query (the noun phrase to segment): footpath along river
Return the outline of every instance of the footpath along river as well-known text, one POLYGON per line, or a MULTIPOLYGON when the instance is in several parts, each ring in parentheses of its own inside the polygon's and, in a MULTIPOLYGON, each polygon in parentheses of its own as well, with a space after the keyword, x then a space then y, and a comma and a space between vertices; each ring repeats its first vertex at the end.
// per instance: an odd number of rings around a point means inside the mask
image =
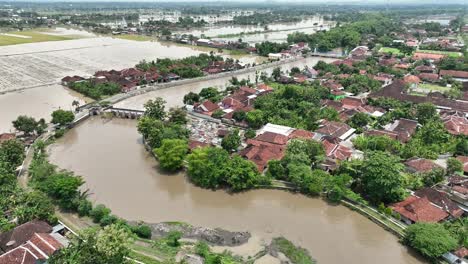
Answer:
POLYGON ((255 190, 231 195, 223 191, 214 191, 198 188, 187 181, 182 173, 170 174, 159 171, 157 163, 151 155, 145 151, 136 128, 136 120, 118 119, 108 120, 97 117, 92 117, 68 132, 49 148, 51 162, 62 168, 75 171, 77 175, 82 175, 92 193, 91 198, 95 203, 102 203, 110 207, 115 214, 129 220, 141 220, 155 223, 165 221, 183 221, 199 226, 218 227, 234 231, 250 231, 254 237, 267 239, 278 236, 284 236, 299 245, 309 250, 312 256, 322 263, 370 264, 376 263, 387 264, 409 264, 424 263, 413 252, 399 243, 396 237, 371 221, 346 207, 329 205, 325 201, 279 190, 255 190))

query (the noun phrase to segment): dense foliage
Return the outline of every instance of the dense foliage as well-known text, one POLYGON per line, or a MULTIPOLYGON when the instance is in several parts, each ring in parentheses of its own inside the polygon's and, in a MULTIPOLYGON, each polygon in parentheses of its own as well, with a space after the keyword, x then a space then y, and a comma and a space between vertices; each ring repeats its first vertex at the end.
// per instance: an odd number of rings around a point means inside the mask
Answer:
POLYGON ((214 147, 207 147, 194 149, 192 153, 187 156, 187 160, 188 164, 187 173, 191 181, 195 184, 202 187, 215 189, 223 187, 228 187, 234 191, 238 191, 248 189, 260 184, 265 184, 266 180, 258 171, 254 163, 244 159, 237 155, 230 157, 228 152, 223 149, 214 147))
POLYGON ((110 96, 121 92, 120 86, 118 84, 111 82, 97 83, 92 80, 84 80, 86 81, 75 82, 71 83, 68 87, 78 92, 96 100, 99 100, 106 96, 110 96))
POLYGON ((450 232, 443 227, 443 225, 436 223, 417 223, 409 226, 405 231, 405 237, 404 242, 417 250, 423 255, 429 258, 434 260, 446 253, 457 248, 457 240, 452 236, 450 232))
POLYGON ((159 164, 163 169, 170 171, 174 171, 182 168, 185 157, 188 152, 188 145, 186 140, 176 139, 163 139, 162 142, 161 147, 154 149, 154 153, 158 156, 159 164))
POLYGON ((63 126, 73 122, 73 121, 75 117, 72 111, 68 111, 60 109, 53 112, 52 113, 52 118, 51 123, 61 125, 59 126, 63 126))

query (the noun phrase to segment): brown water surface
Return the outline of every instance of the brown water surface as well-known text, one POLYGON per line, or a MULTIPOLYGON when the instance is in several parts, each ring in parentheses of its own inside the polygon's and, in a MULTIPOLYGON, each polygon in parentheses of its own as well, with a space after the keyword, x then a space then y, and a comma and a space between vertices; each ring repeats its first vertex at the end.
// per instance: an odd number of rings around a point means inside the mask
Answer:
POLYGON ((115 214, 130 220, 142 220, 150 222, 173 221, 182 221, 200 226, 219 227, 235 231, 250 231, 255 236, 266 238, 284 236, 303 247, 307 248, 320 263, 372 264, 421 263, 407 248, 398 243, 397 238, 363 216, 342 206, 332 206, 321 200, 277 190, 257 190, 231 195, 223 191, 212 191, 199 188, 189 183, 182 173, 172 175, 159 171, 157 163, 144 149, 141 143, 141 136, 137 133, 135 120, 114 119, 110 121, 94 116, 70 131, 50 147, 51 161, 63 168, 72 170, 84 177, 87 186, 93 193, 91 197, 96 203, 103 203, 112 209, 115 214))

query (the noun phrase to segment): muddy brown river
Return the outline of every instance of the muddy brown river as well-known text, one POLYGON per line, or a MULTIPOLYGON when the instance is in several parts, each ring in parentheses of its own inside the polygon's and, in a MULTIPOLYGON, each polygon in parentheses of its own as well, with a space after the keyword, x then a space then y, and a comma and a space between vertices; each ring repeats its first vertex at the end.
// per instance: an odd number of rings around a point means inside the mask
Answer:
POLYGON ((250 231, 254 237, 269 238, 277 236, 284 236, 299 245, 308 249, 313 257, 320 263, 372 264, 423 263, 412 252, 398 242, 397 238, 361 215, 343 206, 332 206, 321 200, 277 190, 256 190, 232 195, 222 191, 212 191, 199 188, 189 183, 182 174, 169 174, 159 171, 157 162, 147 153, 141 143, 141 138, 136 129, 136 121, 123 119, 104 120, 99 117, 93 117, 73 129, 49 148, 51 161, 62 168, 72 170, 86 179, 86 187, 92 191, 91 199, 97 203, 102 203, 111 208, 114 214, 129 220, 141 220, 149 222, 174 221, 184 221, 198 226, 219 227, 235 231, 250 231))

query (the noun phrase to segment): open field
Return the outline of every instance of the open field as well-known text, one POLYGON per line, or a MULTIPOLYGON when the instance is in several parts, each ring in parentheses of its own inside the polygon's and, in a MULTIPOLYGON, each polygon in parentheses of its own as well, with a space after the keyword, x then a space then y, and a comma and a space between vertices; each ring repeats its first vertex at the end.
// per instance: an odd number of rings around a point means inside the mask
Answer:
POLYGON ((124 35, 116 35, 112 37, 115 38, 128 40, 137 41, 149 41, 154 40, 156 39, 149 36, 140 35, 132 34, 126 34, 124 35))
POLYGON ((384 53, 391 53, 395 55, 400 55, 402 54, 399 49, 395 48, 387 47, 382 47, 379 51, 379 52, 384 53))
POLYGON ((424 83, 426 84, 420 84, 419 83, 418 88, 430 91, 435 91, 442 92, 449 91, 451 88, 443 86, 432 84, 424 83))
POLYGON ((47 34, 43 32, 39 31, 20 31, 16 32, 0 33, 0 46, 13 45, 28 43, 55 41, 71 40, 74 37, 47 34))
POLYGON ((441 51, 431 50, 419 50, 416 52, 426 53, 437 54, 441 54, 446 55, 450 57, 457 58, 462 56, 462 54, 458 52, 441 51))

